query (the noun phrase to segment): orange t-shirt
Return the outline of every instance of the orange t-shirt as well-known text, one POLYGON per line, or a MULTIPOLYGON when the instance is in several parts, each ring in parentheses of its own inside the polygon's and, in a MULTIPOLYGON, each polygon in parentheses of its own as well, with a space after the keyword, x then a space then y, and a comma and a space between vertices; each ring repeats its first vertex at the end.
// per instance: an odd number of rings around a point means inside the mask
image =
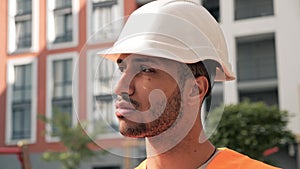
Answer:
MULTIPOLYGON (((256 160, 252 159, 247 156, 227 148, 220 148, 218 153, 207 165, 206 169, 279 169, 279 168, 271 166, 256 160)), ((144 160, 139 166, 134 169, 146 169, 146 160, 144 160)))

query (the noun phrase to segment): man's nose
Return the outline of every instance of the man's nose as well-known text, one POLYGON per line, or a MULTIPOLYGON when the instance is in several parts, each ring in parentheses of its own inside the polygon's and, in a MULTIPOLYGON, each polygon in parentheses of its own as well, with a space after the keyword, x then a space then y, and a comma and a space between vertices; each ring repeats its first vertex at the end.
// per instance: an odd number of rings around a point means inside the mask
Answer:
POLYGON ((117 83, 115 88, 114 91, 116 95, 120 95, 126 93, 130 96, 133 95, 134 91, 134 87, 135 75, 130 73, 123 73, 120 78, 120 79, 117 83))

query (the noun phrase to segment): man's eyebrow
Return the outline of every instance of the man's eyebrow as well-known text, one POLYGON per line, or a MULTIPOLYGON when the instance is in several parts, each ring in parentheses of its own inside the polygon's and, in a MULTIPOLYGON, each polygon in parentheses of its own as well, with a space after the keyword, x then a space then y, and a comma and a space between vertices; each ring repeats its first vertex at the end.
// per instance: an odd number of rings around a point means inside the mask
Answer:
MULTIPOLYGON (((149 58, 135 58, 131 60, 133 61, 131 62, 139 62, 137 63, 141 62, 152 63, 156 64, 161 63, 157 61, 157 60, 149 58)), ((122 64, 120 63, 126 62, 126 59, 117 59, 117 64, 122 64)))

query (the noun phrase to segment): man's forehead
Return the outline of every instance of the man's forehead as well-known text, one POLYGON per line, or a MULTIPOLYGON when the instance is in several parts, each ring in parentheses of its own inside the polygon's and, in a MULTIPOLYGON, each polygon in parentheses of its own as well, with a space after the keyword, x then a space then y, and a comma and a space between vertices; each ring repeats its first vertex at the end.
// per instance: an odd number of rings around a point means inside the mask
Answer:
POLYGON ((152 56, 143 55, 137 54, 121 54, 117 60, 118 65, 119 64, 121 63, 125 63, 125 64, 129 62, 140 63, 138 62, 148 63, 152 63, 162 65, 174 63, 174 64, 177 63, 179 64, 179 62, 163 58, 152 56))

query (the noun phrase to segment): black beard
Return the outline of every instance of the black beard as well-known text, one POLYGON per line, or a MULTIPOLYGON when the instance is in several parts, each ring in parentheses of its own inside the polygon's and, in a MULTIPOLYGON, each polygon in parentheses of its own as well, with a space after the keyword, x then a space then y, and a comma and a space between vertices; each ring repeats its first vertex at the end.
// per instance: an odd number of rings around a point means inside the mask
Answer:
MULTIPOLYGON (((165 109, 163 112, 158 118, 151 122, 147 123, 138 123, 130 121, 127 119, 123 119, 127 123, 125 127, 120 128, 120 133, 125 136, 130 137, 140 138, 157 136, 171 127, 176 125, 176 121, 181 115, 180 111, 181 103, 181 96, 179 88, 177 88, 177 90, 171 95, 167 101, 165 109)), ((138 107, 139 103, 135 101, 130 103, 138 107)), ((153 110, 152 113, 158 114, 157 113, 158 111, 153 110)), ((162 109, 163 107, 158 106, 158 109, 162 109)), ((160 105, 164 105, 166 104, 162 104, 160 105)))

